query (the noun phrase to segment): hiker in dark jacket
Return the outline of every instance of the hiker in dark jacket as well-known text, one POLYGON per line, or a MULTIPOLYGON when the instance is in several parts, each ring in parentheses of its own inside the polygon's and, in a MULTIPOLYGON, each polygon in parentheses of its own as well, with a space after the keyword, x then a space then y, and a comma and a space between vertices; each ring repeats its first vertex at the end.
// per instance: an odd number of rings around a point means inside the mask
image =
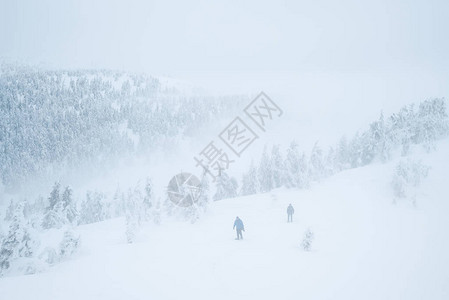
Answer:
POLYGON ((243 239, 242 232, 242 231, 246 231, 244 229, 244 225, 241 219, 237 216, 234 223, 233 230, 235 227, 237 234, 237 240, 242 239, 243 239))
POLYGON ((288 218, 288 222, 292 222, 292 217, 294 213, 294 209, 292 205, 290 203, 287 209, 288 218))

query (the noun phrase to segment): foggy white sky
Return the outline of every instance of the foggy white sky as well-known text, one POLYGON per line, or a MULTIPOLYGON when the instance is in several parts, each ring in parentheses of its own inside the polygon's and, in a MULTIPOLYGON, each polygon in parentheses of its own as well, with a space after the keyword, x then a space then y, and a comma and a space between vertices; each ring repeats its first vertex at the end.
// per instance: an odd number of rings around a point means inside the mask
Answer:
POLYGON ((247 1, 243 0, 211 1, 109 1, 73 0, 69 1, 49 0, 38 1, 26 0, 1 0, 0 19, 0 58, 57 67, 109 68, 146 71, 154 74, 181 75, 196 73, 217 73, 299 72, 312 71, 356 72, 427 71, 442 73, 449 69, 449 1, 393 1, 389 0, 367 1, 346 0, 342 1, 247 1))
MULTIPOLYGON (((363 129, 384 110, 387 115, 406 103, 417 102, 434 97, 449 97, 449 0, 404 1, 384 0, 369 1, 351 0, 310 0, 258 1, 236 0, 217 1, 197 0, 190 1, 174 0, 155 1, 81 0, 0 0, 0 60, 10 61, 55 68, 107 68, 142 72, 187 80, 206 89, 225 94, 240 92, 253 94, 262 90, 268 93, 285 111, 283 118, 264 138, 260 145, 266 142, 288 142, 296 138, 305 149, 310 149, 317 140, 323 144, 332 143, 343 134, 352 134, 358 129, 363 129)), ((262 147, 254 147, 256 152, 262 147)))
POLYGON ((449 0, 406 1, 379 0, 373 1, 346 0, 340 1, 321 0, 307 1, 288 0, 280 1, 257 1, 237 0, 217 1, 195 0, 191 1, 169 0, 163 1, 71 0, 67 1, 53 0, 0 0, 0 59, 56 68, 109 68, 143 72, 188 80, 197 85, 224 93, 265 91, 280 101, 287 99, 298 103, 292 110, 317 112, 340 120, 329 120, 330 125, 348 120, 361 124, 374 116, 361 113, 365 111, 377 115, 380 109, 395 110, 405 103, 420 101, 433 97, 449 97, 449 0), (360 112, 357 117, 352 110, 360 112))

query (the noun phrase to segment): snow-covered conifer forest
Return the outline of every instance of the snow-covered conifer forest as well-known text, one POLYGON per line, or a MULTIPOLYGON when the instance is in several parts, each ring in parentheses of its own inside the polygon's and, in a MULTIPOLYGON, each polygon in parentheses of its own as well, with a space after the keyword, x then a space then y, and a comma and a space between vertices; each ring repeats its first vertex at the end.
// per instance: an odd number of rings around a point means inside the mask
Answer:
POLYGON ((0 299, 382 299, 449 299, 449 253, 449 156, 449 80, 448 5, 442 1, 403 4, 386 1, 362 4, 351 1, 310 3, 300 1, 217 3, 171 1, 101 2, 68 1, 61 3, 51 0, 44 7, 31 1, 4 4, 0 14, 0 299))

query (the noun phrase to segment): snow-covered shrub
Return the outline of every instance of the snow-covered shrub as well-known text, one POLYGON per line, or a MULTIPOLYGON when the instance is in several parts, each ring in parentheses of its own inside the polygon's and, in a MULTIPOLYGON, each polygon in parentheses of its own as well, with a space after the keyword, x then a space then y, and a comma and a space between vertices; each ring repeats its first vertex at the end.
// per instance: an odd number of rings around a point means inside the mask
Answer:
POLYGON ((305 251, 310 251, 311 249, 312 242, 314 238, 314 234, 310 228, 309 228, 305 231, 303 239, 301 243, 301 248, 305 251))
POLYGON ((424 165, 418 161, 407 160, 405 161, 400 161, 396 167, 391 184, 394 192, 394 195, 399 198, 406 198, 411 197, 412 200, 415 201, 417 187, 421 184, 422 180, 426 178, 431 167, 424 165))
MULTIPOLYGON (((76 224, 79 216, 76 206, 76 204, 72 196, 73 193, 71 187, 66 187, 62 195, 60 192, 60 184, 56 182, 48 199, 49 203, 49 206, 45 208, 45 210, 41 225, 45 229, 56 228, 60 228, 67 224, 76 224)), ((33 211, 33 207, 30 207, 29 211, 33 211)), ((35 205, 39 205, 36 202, 35 205)), ((38 211, 34 212, 38 214, 38 211)))
POLYGON ((12 271, 11 269, 11 273, 28 275, 42 272, 48 268, 48 265, 42 261, 34 257, 21 257, 14 262, 14 266, 12 271))
POLYGON ((159 198, 158 201, 155 203, 154 208, 152 211, 152 219, 154 223, 154 224, 159 225, 161 222, 161 201, 159 198))
POLYGON ((142 218, 142 214, 143 198, 142 194, 138 188, 132 189, 134 190, 129 189, 126 201, 125 213, 126 221, 126 234, 127 242, 130 243, 134 242, 136 234, 141 225, 142 218))
POLYGON ((104 209, 105 203, 105 195, 97 192, 92 193, 91 191, 86 194, 86 199, 82 202, 80 211, 79 216, 79 224, 88 224, 102 221, 108 218, 105 208, 104 209))
POLYGON ((5 213, 4 221, 10 221, 12 218, 14 214, 15 208, 16 207, 12 199, 11 199, 8 207, 5 213))
POLYGON ((42 261, 50 265, 51 265, 58 262, 59 261, 59 257, 55 249, 51 247, 47 247, 39 254, 38 258, 42 261))
POLYGON ((24 203, 19 203, 16 208, 15 212, 10 224, 8 232, 1 242, 0 255, 0 274, 4 274, 11 266, 13 262, 20 258, 28 257, 32 257, 39 244, 39 242, 25 218, 23 213, 24 203))
POLYGON ((70 230, 66 230, 64 234, 63 240, 61 242, 59 246, 59 254, 61 258, 66 258, 72 256, 77 250, 80 244, 80 237, 74 234, 74 232, 70 230))
POLYGON ((226 172, 222 171, 221 172, 221 173, 216 180, 216 192, 213 198, 215 202, 216 201, 228 198, 232 198, 237 196, 237 192, 238 186, 237 180, 234 178, 229 176, 226 172))

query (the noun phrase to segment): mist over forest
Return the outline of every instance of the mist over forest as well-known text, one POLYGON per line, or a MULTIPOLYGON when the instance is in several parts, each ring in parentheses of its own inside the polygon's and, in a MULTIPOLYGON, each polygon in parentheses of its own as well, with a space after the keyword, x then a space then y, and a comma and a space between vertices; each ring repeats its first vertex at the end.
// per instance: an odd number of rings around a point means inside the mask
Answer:
POLYGON ((448 221, 449 129, 449 54, 449 4, 444 1, 411 2, 303 1, 150 1, 19 1, 0 4, 0 294, 3 299, 301 299, 448 299, 449 257, 448 221))

